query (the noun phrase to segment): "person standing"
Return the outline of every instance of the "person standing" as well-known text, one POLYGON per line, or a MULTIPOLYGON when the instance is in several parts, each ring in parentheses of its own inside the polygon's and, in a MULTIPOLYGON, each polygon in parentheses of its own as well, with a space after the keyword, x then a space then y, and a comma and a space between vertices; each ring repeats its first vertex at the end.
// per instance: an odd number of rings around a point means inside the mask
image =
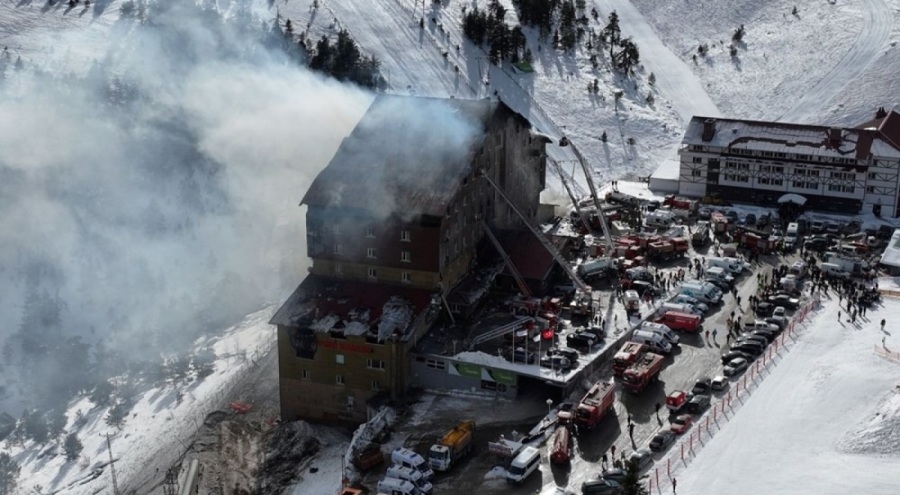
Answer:
POLYGON ((714 328, 712 331, 712 335, 714 343, 716 341, 717 333, 717 329, 714 328))
POLYGON ((882 319, 880 323, 881 325, 881 331, 883 332, 885 327, 886 321, 885 319, 882 319))
POLYGON ((673 477, 672 482, 673 494, 677 493, 676 492, 677 483, 677 479, 673 477))

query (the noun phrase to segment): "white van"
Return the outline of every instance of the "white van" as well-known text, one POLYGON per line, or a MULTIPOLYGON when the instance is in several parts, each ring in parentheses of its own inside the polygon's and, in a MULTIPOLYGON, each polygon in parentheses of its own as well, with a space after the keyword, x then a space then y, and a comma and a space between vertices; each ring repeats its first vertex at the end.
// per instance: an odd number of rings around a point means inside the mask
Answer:
POLYGON ((434 476, 434 472, 430 466, 423 457, 410 449, 406 448, 398 448, 391 452, 391 462, 394 464, 415 469, 422 473, 425 478, 430 481, 434 476))
POLYGON ((667 302, 661 305, 657 312, 658 315, 661 316, 670 311, 697 315, 702 317, 703 313, 700 309, 694 307, 693 305, 685 303, 667 302))
POLYGON ((672 213, 657 211, 645 215, 644 222, 646 226, 657 228, 670 228, 675 222, 675 217, 672 213))
POLYGON ((734 278, 729 271, 721 267, 716 266, 710 267, 705 271, 705 275, 707 279, 713 278, 720 281, 730 284, 734 284, 734 278))
POLYGON ((537 448, 530 446, 525 446, 516 456, 511 462, 507 472, 507 481, 510 483, 520 484, 535 471, 539 468, 540 462, 540 452, 537 448))
POLYGON ((679 294, 683 294, 697 299, 707 304, 717 304, 721 301, 722 293, 713 283, 696 281, 683 283, 679 289, 679 294))
POLYGON ((642 323, 641 330, 651 331, 660 335, 667 339, 673 346, 679 344, 681 337, 665 324, 646 321, 642 323))
POLYGON ((820 267, 823 273, 828 276, 836 277, 845 279, 850 277, 850 273, 847 271, 840 265, 833 263, 821 263, 820 267))
POLYGON ((647 345, 649 350, 656 353, 667 354, 671 353, 672 349, 672 344, 667 338, 653 331, 639 329, 634 331, 630 340, 637 343, 647 345))
POLYGON ((738 275, 743 272, 744 266, 740 261, 734 258, 730 259, 721 257, 709 257, 707 260, 707 266, 710 268, 717 267, 726 270, 731 274, 738 275))
POLYGON ((797 242, 799 234, 799 226, 797 222, 793 222, 788 224, 784 237, 784 243, 787 247, 792 248, 797 242))
POLYGON ((414 484, 409 481, 396 478, 386 477, 378 481, 376 489, 378 493, 382 493, 388 495, 422 495, 422 493, 414 484))
POLYGON ((431 495, 433 491, 433 487, 432 483, 428 482, 422 474, 418 470, 403 466, 398 465, 394 465, 387 469, 386 476, 389 478, 395 478, 408 481, 412 483, 422 492, 427 495, 431 495))
POLYGON ((682 304, 688 304, 699 310, 705 314, 709 311, 709 307, 695 298, 682 294, 677 294, 670 302, 682 304))

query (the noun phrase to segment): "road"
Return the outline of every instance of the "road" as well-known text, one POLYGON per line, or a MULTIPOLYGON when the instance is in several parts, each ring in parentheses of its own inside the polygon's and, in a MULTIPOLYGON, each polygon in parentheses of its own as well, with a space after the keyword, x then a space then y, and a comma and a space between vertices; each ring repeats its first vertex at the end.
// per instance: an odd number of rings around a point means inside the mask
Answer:
POLYGON ((845 55, 819 82, 808 91, 788 110, 775 120, 794 123, 810 123, 823 114, 830 99, 856 80, 881 53, 889 38, 893 25, 893 10, 884 0, 861 0, 857 3, 863 10, 864 19, 861 30, 845 55))
MULTIPOLYGON (((565 486, 578 493, 582 482, 596 476, 600 470, 600 458, 614 444, 619 452, 629 454, 637 448, 645 448, 651 438, 662 428, 668 428, 666 409, 662 411, 658 421, 655 414, 655 404, 664 403, 667 393, 677 389, 690 389, 697 379, 722 374, 720 356, 724 351, 725 321, 733 311, 739 312, 734 296, 726 295, 722 303, 714 313, 709 313, 703 323, 704 329, 718 329, 718 342, 707 342, 702 335, 682 334, 681 347, 668 359, 659 381, 638 395, 619 391, 614 414, 608 414, 594 431, 578 436, 575 458, 565 470, 548 464, 545 444, 541 476, 533 476, 520 486, 508 486, 504 483, 484 479, 493 465, 502 465, 502 460, 485 453, 487 441, 495 439, 500 433, 509 434, 512 430, 527 431, 536 423, 512 423, 479 430, 480 453, 455 471, 438 480, 435 488, 443 494, 456 495, 506 493, 517 494, 552 493, 554 486, 565 486), (635 422, 634 443, 629 440, 626 426, 629 413, 635 422)), ((739 281, 739 295, 745 306, 749 296, 756 291, 756 273, 781 263, 793 262, 793 257, 787 259, 774 256, 764 257, 752 272, 745 273, 739 281)), ((601 371, 599 379, 613 378, 608 368, 601 371)), ((523 400, 540 402, 544 396, 537 395, 523 400)), ((699 255, 707 255, 704 249, 699 255)))
POLYGON ((688 122, 695 115, 717 117, 721 115, 717 107, 706 92, 700 80, 684 62, 663 43, 653 28, 633 4, 628 0, 594 0, 593 4, 605 15, 614 10, 618 14, 622 36, 633 38, 639 48, 641 62, 647 71, 655 74, 657 88, 674 106, 684 122, 688 122))

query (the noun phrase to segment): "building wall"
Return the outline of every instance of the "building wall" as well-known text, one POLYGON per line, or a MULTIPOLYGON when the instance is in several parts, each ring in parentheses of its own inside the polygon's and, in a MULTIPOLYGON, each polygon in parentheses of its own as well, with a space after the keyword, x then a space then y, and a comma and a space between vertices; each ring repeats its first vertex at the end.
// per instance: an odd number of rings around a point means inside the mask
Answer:
POLYGON ((335 338, 328 334, 278 325, 278 352, 282 420, 291 420, 300 418, 327 421, 364 422, 366 417, 366 401, 376 394, 384 391, 394 394, 403 393, 407 382, 406 342, 377 344, 361 336, 349 336, 345 338, 335 338), (314 339, 315 345, 298 346, 295 342, 298 334, 314 339))
POLYGON ((309 273, 339 279, 348 279, 395 285, 399 285, 430 290, 438 286, 440 279, 438 272, 417 271, 406 268, 397 268, 354 263, 348 263, 325 259, 314 259, 309 273), (370 277, 370 268, 375 268, 375 277, 370 277))
POLYGON ((429 355, 411 355, 409 360, 410 370, 410 383, 415 386, 436 390, 459 390, 494 393, 501 396, 513 398, 518 395, 518 378, 515 373, 482 366, 463 363, 442 357, 429 355))
POLYGON ((691 145, 680 148, 679 193, 693 197, 714 196, 739 202, 770 205, 786 193, 800 194, 808 199, 807 207, 816 210, 833 211, 850 214, 871 212, 874 204, 881 204, 885 216, 895 215, 898 206, 897 197, 900 181, 900 164, 895 160, 874 159, 870 160, 858 160, 846 157, 818 157, 753 150, 731 150, 699 145, 691 145))

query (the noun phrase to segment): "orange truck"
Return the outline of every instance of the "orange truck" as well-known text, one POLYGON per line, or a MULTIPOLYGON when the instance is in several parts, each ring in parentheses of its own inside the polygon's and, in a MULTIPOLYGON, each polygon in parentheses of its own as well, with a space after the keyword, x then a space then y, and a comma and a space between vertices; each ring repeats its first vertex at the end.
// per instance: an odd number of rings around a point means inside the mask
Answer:
POLYGON ((685 313, 673 311, 666 311, 656 322, 663 324, 674 330, 678 330, 693 333, 700 331, 702 317, 699 315, 685 313))
POLYGON ((615 376, 622 376, 626 370, 634 364, 647 350, 647 345, 629 341, 624 344, 618 353, 616 353, 613 359, 612 366, 613 372, 615 376))
POLYGON ((589 430, 593 429, 602 419, 614 403, 616 386, 615 382, 600 381, 593 385, 580 401, 575 412, 575 418, 576 424, 589 430))
POLYGON ((571 446, 571 433, 566 425, 559 424, 551 437, 550 444, 550 459, 553 464, 564 464, 570 462, 571 446))
POLYGON ((624 372, 622 379, 624 388, 634 393, 640 393, 651 383, 657 379, 663 365, 664 356, 647 352, 638 361, 624 372))

